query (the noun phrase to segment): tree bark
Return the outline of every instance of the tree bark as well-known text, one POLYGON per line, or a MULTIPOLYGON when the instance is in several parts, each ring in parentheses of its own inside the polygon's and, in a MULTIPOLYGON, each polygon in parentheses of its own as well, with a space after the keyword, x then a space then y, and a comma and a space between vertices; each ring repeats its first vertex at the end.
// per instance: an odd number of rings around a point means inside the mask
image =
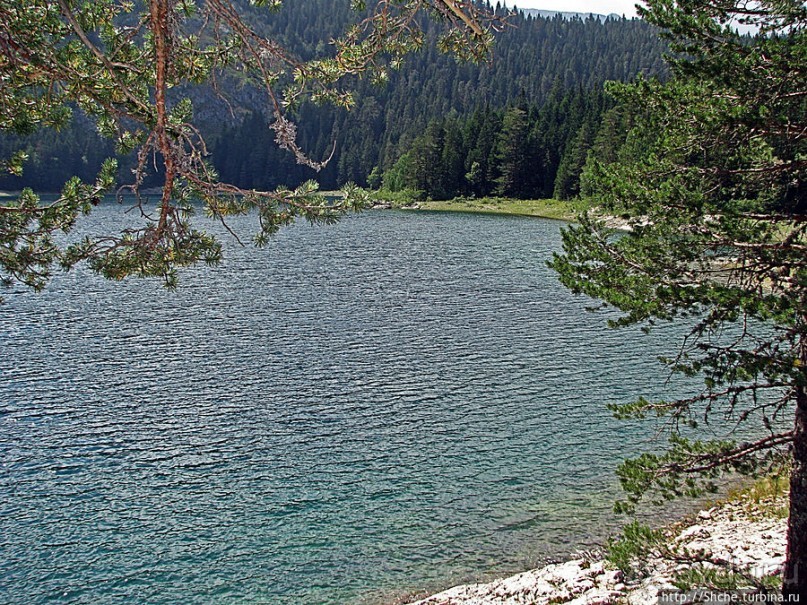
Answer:
POLYGON ((169 0, 150 0, 150 25, 154 39, 156 68, 155 103, 157 114, 157 121, 154 132, 157 138, 157 145, 162 155, 166 171, 162 194, 160 219, 158 224, 157 233, 161 234, 165 229, 171 205, 171 200, 176 172, 176 165, 171 140, 168 134, 168 112, 166 102, 167 79, 170 56, 169 14, 170 8, 169 0))
MULTIPOLYGON (((787 595, 797 595, 800 603, 807 603, 807 385, 803 379, 796 389, 796 406, 793 445, 793 466, 790 479, 790 512, 787 535, 787 551, 783 582, 783 593, 787 595)), ((802 368, 806 368, 807 344, 803 339, 801 349, 802 368)))

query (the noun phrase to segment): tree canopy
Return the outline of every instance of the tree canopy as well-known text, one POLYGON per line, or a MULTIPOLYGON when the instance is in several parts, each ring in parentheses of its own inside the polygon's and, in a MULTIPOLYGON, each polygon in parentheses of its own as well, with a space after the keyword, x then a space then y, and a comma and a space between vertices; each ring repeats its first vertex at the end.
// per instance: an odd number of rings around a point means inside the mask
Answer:
POLYGON ((701 493, 723 471, 755 473, 785 464, 791 470, 787 565, 784 574, 784 592, 807 595, 807 187, 807 9, 800 0, 742 2, 731 0, 650 0, 640 15, 665 31, 671 42, 673 79, 666 83, 646 79, 632 85, 612 85, 612 91, 632 109, 635 124, 613 160, 591 158, 583 176, 583 190, 603 214, 625 217, 630 231, 619 233, 591 214, 564 232, 563 251, 552 263, 569 289, 600 299, 623 312, 615 325, 641 324, 650 329, 661 320, 689 321, 689 335, 666 361, 674 372, 701 377, 703 388, 689 397, 670 401, 639 401, 613 408, 620 417, 637 418, 654 415, 667 418, 671 436, 669 450, 625 462, 618 474, 633 503, 650 490, 664 497, 701 493), (687 431, 717 418, 737 432, 710 441, 687 431), (736 25, 750 25, 759 32, 752 37, 738 33, 736 25))
MULTIPOLYGON (((261 91, 272 120, 270 127, 279 146, 293 154, 297 161, 319 171, 328 159, 311 159, 297 142, 297 126, 288 113, 305 100, 348 107, 354 102, 348 84, 358 76, 383 82, 408 53, 420 47, 424 38, 419 14, 428 12, 446 24, 439 47, 464 59, 479 60, 486 56, 498 19, 467 0, 409 0, 401 2, 350 3, 362 15, 317 57, 299 59, 277 41, 257 34, 243 15, 250 10, 278 11, 282 0, 245 2, 226 0, 170 0, 81 2, 77 0, 0 0, 0 129, 23 135, 41 128, 63 128, 77 110, 90 118, 104 136, 114 141, 119 152, 135 152, 137 160, 130 182, 117 193, 133 193, 144 227, 59 248, 53 234, 68 230, 116 185, 116 161, 107 159, 94 182, 69 179, 56 202, 44 203, 30 188, 0 206, 0 278, 42 288, 56 263, 67 268, 84 259, 98 273, 117 280, 129 275, 161 277, 170 286, 176 281, 176 268, 198 262, 217 263, 221 256, 220 242, 191 224, 195 201, 202 201, 205 214, 224 222, 228 216, 257 210, 259 223, 255 240, 259 244, 280 227, 301 216, 313 221, 330 221, 344 211, 363 202, 355 190, 339 203, 317 196, 315 183, 306 183, 294 190, 256 191, 221 182, 209 158, 207 143, 196 126, 189 91, 205 83, 226 99, 219 81, 228 73, 261 91), (159 173, 161 194, 157 210, 150 212, 141 202, 140 187, 150 172, 159 173)), ((24 170, 24 152, 3 159, 1 168, 14 174, 24 170)))
POLYGON ((542 106, 527 105, 525 98, 504 110, 482 107, 466 118, 448 118, 434 121, 415 139, 408 150, 383 176, 384 188, 391 191, 409 190, 414 195, 435 199, 448 199, 460 196, 483 197, 493 195, 525 199, 551 198, 570 199, 578 194, 580 175, 588 153, 593 149, 600 130, 604 132, 596 153, 605 153, 604 131, 610 128, 619 111, 602 91, 561 91, 556 88, 542 106))
MULTIPOLYGON (((227 90, 228 102, 221 99, 211 85, 201 85, 187 91, 194 108, 194 124, 202 133, 219 179, 246 189, 274 189, 280 185, 294 188, 314 178, 324 190, 335 190, 349 182, 372 185, 368 176, 375 170, 376 176, 390 170, 433 120, 464 121, 481 109, 498 110, 526 102, 541 124, 534 149, 539 155, 541 179, 534 179, 527 195, 543 197, 553 194, 555 164, 560 162, 558 196, 576 195, 578 178, 596 121, 596 108, 585 103, 586 131, 574 136, 580 122, 581 103, 563 100, 568 95, 601 95, 605 80, 630 81, 638 74, 654 75, 664 73, 663 52, 666 46, 653 26, 639 19, 532 17, 520 12, 507 16, 507 27, 495 35, 495 48, 488 61, 477 64, 459 61, 437 48, 443 24, 434 19, 421 19, 424 43, 418 52, 408 55, 398 70, 388 71, 388 80, 379 86, 372 78, 354 79, 350 84, 354 106, 350 109, 304 102, 287 114, 298 126, 297 142, 312 158, 333 157, 319 172, 296 162, 294 155, 276 146, 274 132, 265 125, 273 118, 259 91, 232 70, 216 79, 218 90, 227 90)), ((92 181, 105 158, 115 156, 113 140, 102 138, 90 120, 78 113, 69 125, 57 132, 49 128, 25 136, 0 131, 0 158, 23 149, 29 156, 23 175, 0 174, 0 190, 17 191, 28 186, 39 192, 55 193, 73 175, 92 181)), ((308 0, 285 3, 281 12, 245 7, 244 16, 258 34, 280 41, 291 54, 307 59, 328 52, 326 41, 344 31, 357 17, 346 1, 308 0)), ((127 181, 137 158, 130 154, 118 158, 119 183, 127 181)), ((449 154, 465 156, 470 142, 451 137, 445 142, 460 145, 449 154)), ((476 195, 487 195, 494 186, 482 180, 472 189, 476 195)), ((152 172, 141 184, 146 191, 159 184, 159 175, 152 172)), ((452 195, 468 194, 461 186, 452 195)))

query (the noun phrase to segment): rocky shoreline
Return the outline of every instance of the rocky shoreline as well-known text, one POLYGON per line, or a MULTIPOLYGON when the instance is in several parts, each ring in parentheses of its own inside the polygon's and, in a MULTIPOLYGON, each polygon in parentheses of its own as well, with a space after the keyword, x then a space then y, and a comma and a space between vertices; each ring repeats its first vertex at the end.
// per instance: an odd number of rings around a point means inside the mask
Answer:
POLYGON ((561 603, 577 605, 605 605, 619 602, 634 605, 657 604, 660 590, 677 588, 672 581, 686 573, 693 577, 704 570, 720 570, 744 574, 756 580, 780 574, 784 564, 786 519, 780 514, 786 504, 786 496, 769 497, 757 501, 747 495, 702 511, 695 516, 665 530, 663 544, 632 564, 636 572, 627 575, 599 556, 589 556, 551 565, 487 583, 458 586, 415 602, 410 605, 555 605, 561 603))

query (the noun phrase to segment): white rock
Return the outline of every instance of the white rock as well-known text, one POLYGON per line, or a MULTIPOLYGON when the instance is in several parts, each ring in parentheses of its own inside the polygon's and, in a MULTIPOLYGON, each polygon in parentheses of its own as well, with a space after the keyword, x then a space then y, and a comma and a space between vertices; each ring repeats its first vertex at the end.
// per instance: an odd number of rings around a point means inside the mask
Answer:
POLYGON ((679 539, 682 540, 689 538, 696 537, 709 537, 711 534, 707 528, 701 525, 695 525, 685 530, 680 534, 679 539))
MULTIPOLYGON (((621 572, 609 568, 603 560, 575 559, 488 583, 459 586, 419 601, 415 605, 553 605, 563 603, 570 605, 610 605, 626 601, 632 605, 656 605, 659 589, 674 588, 671 582, 675 572, 685 570, 690 566, 673 561, 656 558, 643 562, 650 574, 643 581, 626 585, 621 572)), ((691 552, 702 551, 712 557, 715 562, 727 562, 744 568, 757 577, 780 573, 784 564, 786 520, 761 519, 759 514, 749 512, 750 504, 743 505, 730 504, 701 512, 698 516, 699 522, 682 530, 670 539, 670 546, 691 552)))

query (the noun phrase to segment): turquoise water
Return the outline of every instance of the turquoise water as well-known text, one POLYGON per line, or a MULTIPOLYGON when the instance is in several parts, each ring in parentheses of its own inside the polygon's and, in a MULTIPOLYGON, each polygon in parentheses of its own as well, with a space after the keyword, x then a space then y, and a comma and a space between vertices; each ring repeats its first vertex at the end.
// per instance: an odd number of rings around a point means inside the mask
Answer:
MULTIPOLYGON (((223 603, 318 604, 386 603, 407 594, 523 569, 599 541, 612 529, 613 467, 626 455, 647 446, 655 427, 617 422, 605 410, 606 403, 665 390, 666 373, 651 357, 663 352, 668 335, 606 330, 603 315, 585 312, 590 301, 566 293, 544 263, 559 246, 560 223, 522 218, 370 211, 329 227, 295 226, 280 233, 265 250, 243 249, 229 241, 223 266, 186 270, 176 293, 148 281, 106 282, 82 270, 59 276, 43 294, 7 291, 0 319, 0 602, 30 605, 44 603, 210 604, 223 603)), ((98 233, 120 222, 120 207, 103 203, 81 230, 98 233)))

